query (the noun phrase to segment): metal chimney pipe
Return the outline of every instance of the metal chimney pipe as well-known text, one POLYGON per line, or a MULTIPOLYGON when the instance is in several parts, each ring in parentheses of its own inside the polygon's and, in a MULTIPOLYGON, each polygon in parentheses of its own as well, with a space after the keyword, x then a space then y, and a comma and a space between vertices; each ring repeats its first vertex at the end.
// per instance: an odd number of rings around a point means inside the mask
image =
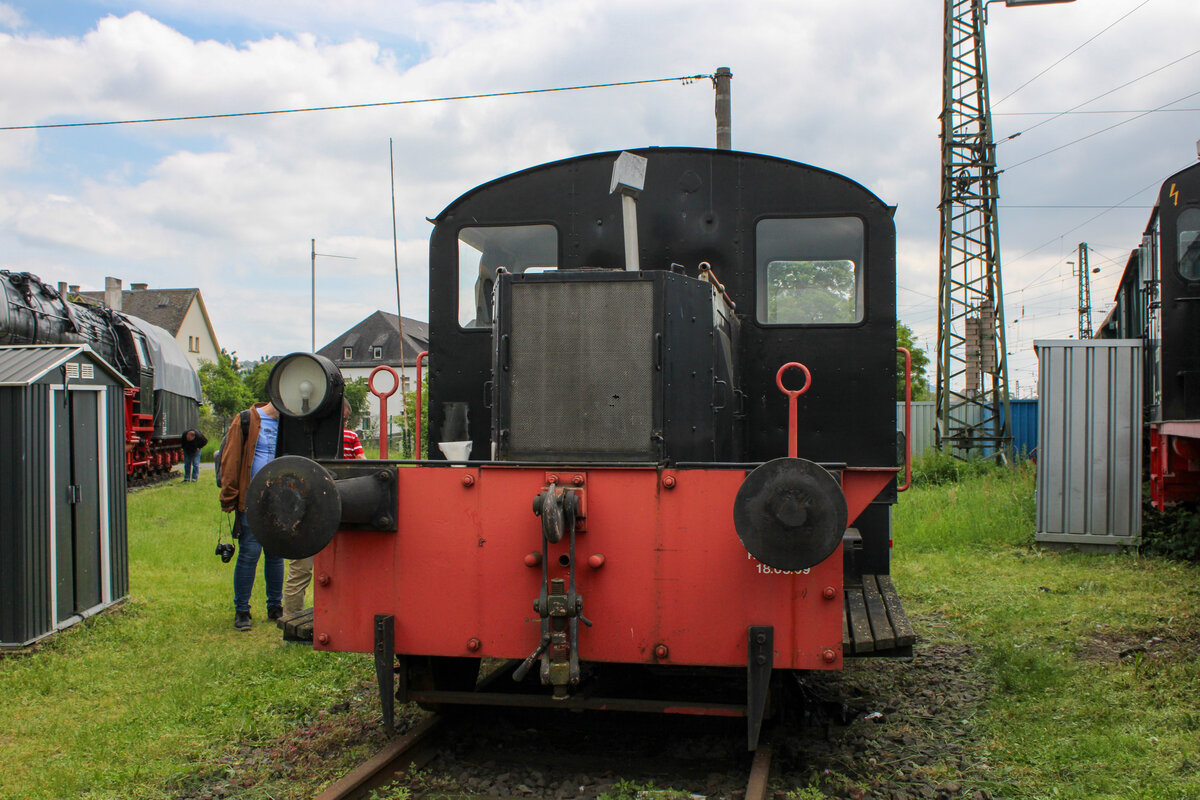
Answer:
POLYGON ((716 127, 716 149, 730 150, 732 146, 731 137, 731 84, 732 74, 729 67, 719 67, 713 79, 716 96, 715 105, 716 127))

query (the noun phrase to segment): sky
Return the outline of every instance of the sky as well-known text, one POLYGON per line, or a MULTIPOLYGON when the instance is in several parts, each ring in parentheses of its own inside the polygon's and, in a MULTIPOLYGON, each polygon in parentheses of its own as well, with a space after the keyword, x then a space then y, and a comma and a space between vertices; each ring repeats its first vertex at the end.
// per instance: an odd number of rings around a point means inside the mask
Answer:
MULTIPOLYGON (((898 313, 927 352, 936 348, 942 79, 942 3, 932 0, 761 0, 739 4, 706 0, 204 0, 26 0, 0 3, 0 127, 170 117, 399 101, 710 74, 723 65, 732 69, 732 145, 845 173, 897 207, 898 313)), ((160 288, 200 287, 221 346, 246 359, 310 348, 311 242, 317 241, 315 339, 319 348, 376 309, 397 311, 388 140, 393 142, 401 309, 406 317, 427 320, 428 221, 464 191, 501 175, 572 155, 649 146, 714 146, 713 84, 704 79, 568 92, 359 109, 129 125, 0 131, 0 267, 100 290, 107 275, 160 288)), ((1036 389, 1035 340, 1074 337, 1078 326, 1075 262, 1078 243, 1089 244, 1095 324, 1102 319, 1130 250, 1138 244, 1162 180, 1195 161, 1200 130, 1200 3, 1195 0, 1080 0, 1021 9, 991 2, 986 37, 1000 182, 1000 235, 1011 388, 1026 397, 1036 389)))

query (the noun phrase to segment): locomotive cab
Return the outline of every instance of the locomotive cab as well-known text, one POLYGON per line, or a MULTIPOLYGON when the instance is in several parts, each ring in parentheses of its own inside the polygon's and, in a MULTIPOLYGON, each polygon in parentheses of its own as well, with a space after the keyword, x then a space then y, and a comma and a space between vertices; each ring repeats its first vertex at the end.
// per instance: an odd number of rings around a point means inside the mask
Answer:
POLYGON ((645 183, 636 199, 610 194, 616 153, 600 153, 536 167, 472 189, 437 216, 430 249, 429 459, 410 464, 321 461, 330 479, 317 492, 286 458, 263 468, 250 495, 298 511, 274 529, 254 523, 259 540, 272 552, 294 558, 307 509, 329 508, 321 493, 350 497, 350 483, 374 475, 378 495, 365 504, 396 512, 347 520, 321 537, 304 536, 315 561, 314 648, 376 653, 386 709, 393 656, 403 661, 400 697, 430 703, 500 703, 746 716, 753 750, 774 679, 792 670, 837 669, 848 655, 910 655, 913 635, 888 576, 891 508, 897 489, 894 211, 857 183, 822 169, 761 155, 718 150, 644 149, 645 183), (680 676, 717 675, 734 694, 683 697, 680 676), (508 664, 476 684, 481 656, 508 664))

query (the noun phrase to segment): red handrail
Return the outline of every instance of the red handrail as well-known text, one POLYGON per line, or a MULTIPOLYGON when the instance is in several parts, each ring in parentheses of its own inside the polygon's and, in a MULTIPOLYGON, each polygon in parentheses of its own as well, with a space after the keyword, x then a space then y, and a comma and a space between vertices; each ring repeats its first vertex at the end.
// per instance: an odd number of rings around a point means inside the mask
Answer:
POLYGON ((896 347, 897 351, 903 353, 905 357, 905 481, 902 486, 897 487, 897 491, 905 491, 911 486, 911 373, 912 359, 911 352, 905 347, 896 347))
POLYGON ((812 383, 811 373, 806 366, 798 362, 790 362, 783 365, 777 372, 776 380, 777 386, 781 392, 789 397, 789 441, 788 456, 795 459, 798 454, 798 422, 797 403, 798 397, 808 391, 812 383), (791 368, 796 368, 802 371, 805 377, 805 383, 800 390, 788 390, 783 383, 783 374, 791 368))
POLYGON ((422 443, 421 439, 422 401, 422 362, 429 356, 428 351, 422 351, 417 355, 416 362, 416 384, 415 407, 415 447, 414 456, 416 460, 422 460, 421 452, 422 443))
POLYGON ((379 365, 373 369, 368 378, 368 388, 380 401, 380 435, 379 458, 385 460, 388 456, 388 439, 390 435, 390 422, 387 412, 387 398, 393 395, 400 386, 400 380, 395 370, 388 365, 379 365), (385 392, 381 392, 375 389, 374 384, 375 376, 381 372, 387 372, 392 376, 393 382, 391 389, 385 392))

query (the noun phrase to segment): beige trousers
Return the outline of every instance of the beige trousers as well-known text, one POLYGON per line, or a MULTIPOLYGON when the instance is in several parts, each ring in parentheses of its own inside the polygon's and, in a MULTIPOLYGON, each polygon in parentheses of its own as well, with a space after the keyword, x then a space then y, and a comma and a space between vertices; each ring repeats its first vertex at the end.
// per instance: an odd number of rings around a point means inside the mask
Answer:
POLYGON ((285 615, 290 615, 303 610, 306 590, 312 578, 313 564, 313 557, 288 561, 288 573, 283 592, 283 611, 285 615))

